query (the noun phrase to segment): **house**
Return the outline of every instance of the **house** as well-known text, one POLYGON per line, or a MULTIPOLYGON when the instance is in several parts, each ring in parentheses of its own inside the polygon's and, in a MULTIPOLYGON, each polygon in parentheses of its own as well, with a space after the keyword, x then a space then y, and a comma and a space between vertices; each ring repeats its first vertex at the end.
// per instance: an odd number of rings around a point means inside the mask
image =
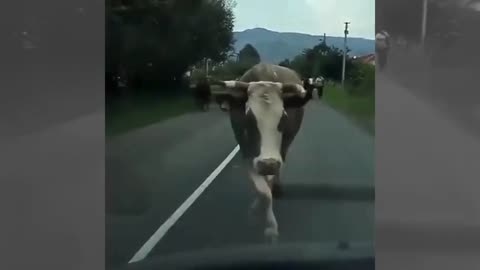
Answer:
POLYGON ((375 54, 373 53, 369 54, 363 55, 362 56, 358 56, 354 57, 354 61, 359 61, 363 63, 374 65, 375 65, 375 54))

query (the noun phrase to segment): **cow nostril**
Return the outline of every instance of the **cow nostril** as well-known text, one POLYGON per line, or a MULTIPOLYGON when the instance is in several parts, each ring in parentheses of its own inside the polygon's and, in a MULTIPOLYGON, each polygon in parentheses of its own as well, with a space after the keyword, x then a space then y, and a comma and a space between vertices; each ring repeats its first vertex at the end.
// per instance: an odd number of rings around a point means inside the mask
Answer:
POLYGON ((279 170, 281 165, 280 161, 273 159, 262 159, 264 160, 259 160, 257 163, 257 169, 259 174, 266 175, 273 175, 277 174, 279 170))

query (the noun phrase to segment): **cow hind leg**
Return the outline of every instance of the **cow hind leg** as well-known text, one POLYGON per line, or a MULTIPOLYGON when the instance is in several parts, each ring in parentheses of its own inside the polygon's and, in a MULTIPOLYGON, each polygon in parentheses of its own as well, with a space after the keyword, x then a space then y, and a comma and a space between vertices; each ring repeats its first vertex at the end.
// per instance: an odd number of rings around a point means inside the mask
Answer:
POLYGON ((275 216, 273 210, 273 199, 270 186, 267 177, 261 176, 252 171, 251 170, 250 175, 255 186, 258 198, 258 207, 261 207, 262 211, 265 216, 265 223, 264 236, 266 241, 270 243, 274 243, 277 241, 279 233, 278 232, 278 224, 275 216))

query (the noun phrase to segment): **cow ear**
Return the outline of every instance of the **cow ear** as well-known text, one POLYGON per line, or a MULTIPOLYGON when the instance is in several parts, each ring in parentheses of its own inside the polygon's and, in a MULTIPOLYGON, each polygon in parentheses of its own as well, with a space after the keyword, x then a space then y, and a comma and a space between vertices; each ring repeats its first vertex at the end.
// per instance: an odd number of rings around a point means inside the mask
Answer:
POLYGON ((283 98, 284 108, 297 108, 302 107, 311 99, 311 95, 309 95, 303 98, 298 96, 293 96, 285 98, 283 98))
POLYGON ((285 83, 281 85, 282 93, 282 97, 285 98, 294 97, 296 96, 302 98, 306 96, 306 91, 302 85, 294 83, 285 83))
POLYGON ((247 94, 249 86, 249 83, 238 81, 225 81, 225 85, 226 87, 229 91, 232 96, 232 97, 237 98, 241 98, 241 99, 245 98, 248 94, 247 94))
POLYGON ((288 118, 288 115, 286 111, 284 110, 281 118, 280 119, 279 123, 277 127, 278 131, 282 132, 286 127, 288 118))
POLYGON ((284 107, 287 108, 303 107, 311 98, 311 91, 306 91, 304 87, 298 84, 292 83, 294 84, 285 83, 282 87, 282 96, 284 103, 284 107))

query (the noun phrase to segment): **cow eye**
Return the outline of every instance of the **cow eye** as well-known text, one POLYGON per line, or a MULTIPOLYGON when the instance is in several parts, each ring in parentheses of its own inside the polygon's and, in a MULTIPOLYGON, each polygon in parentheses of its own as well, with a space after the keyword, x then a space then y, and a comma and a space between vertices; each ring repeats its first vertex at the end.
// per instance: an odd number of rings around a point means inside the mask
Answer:
POLYGON ((286 127, 288 115, 286 111, 284 110, 277 127, 277 130, 281 132, 284 131, 285 127, 286 127))

